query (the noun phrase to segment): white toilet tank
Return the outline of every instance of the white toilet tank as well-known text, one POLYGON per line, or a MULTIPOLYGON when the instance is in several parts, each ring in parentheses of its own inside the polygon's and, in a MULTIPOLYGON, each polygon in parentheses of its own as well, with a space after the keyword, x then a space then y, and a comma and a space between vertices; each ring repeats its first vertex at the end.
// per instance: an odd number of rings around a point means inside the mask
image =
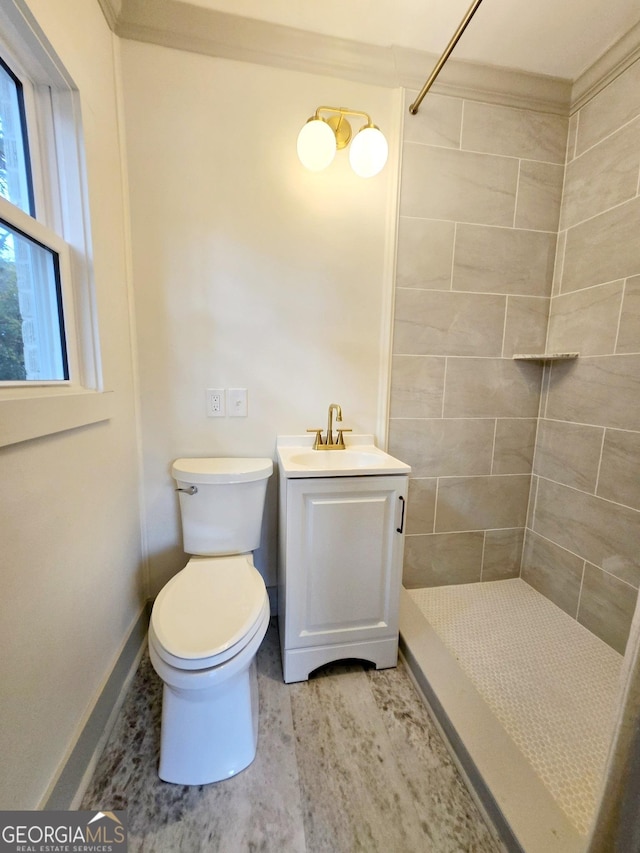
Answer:
POLYGON ((177 483, 182 521, 184 550, 187 554, 212 556, 247 553, 259 547, 267 483, 273 469, 273 460, 265 458, 180 458, 173 463, 172 474, 177 483))

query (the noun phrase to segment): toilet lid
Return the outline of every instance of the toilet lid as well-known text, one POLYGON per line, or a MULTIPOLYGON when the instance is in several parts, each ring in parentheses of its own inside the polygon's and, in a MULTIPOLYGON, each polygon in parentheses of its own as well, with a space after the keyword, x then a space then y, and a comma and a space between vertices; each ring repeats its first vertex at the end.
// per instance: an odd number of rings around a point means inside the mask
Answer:
POLYGON ((185 568, 169 581, 156 598, 151 618, 156 637, 164 649, 175 657, 190 660, 212 657, 221 653, 233 646, 249 633, 261 615, 266 592, 262 577, 246 556, 222 557, 192 559, 185 568))

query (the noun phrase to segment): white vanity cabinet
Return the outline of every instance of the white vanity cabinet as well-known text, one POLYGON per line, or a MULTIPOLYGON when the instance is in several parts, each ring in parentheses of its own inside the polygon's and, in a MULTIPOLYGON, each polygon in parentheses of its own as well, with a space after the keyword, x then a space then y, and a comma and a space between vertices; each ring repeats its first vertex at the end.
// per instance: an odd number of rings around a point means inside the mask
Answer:
POLYGON ((279 618, 284 678, 285 682, 306 680, 310 672, 323 664, 340 659, 357 658, 374 662, 377 668, 393 667, 397 664, 399 595, 401 583, 408 476, 399 474, 364 476, 336 476, 289 478, 280 471, 279 618))

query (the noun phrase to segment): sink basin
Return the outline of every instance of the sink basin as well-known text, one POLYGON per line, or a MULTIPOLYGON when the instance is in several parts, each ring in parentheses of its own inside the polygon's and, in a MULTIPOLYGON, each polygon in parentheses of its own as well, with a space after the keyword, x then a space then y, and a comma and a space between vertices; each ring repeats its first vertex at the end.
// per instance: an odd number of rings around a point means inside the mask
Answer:
POLYGON ((313 450, 309 436, 282 436, 278 438, 278 457, 281 470, 287 478, 296 477, 359 476, 381 474, 408 474, 411 470, 409 466, 376 447, 373 442, 373 437, 369 435, 361 436, 350 436, 346 450, 313 450))
POLYGON ((379 467, 384 463, 384 456, 369 451, 348 449, 336 451, 317 451, 311 450, 291 454, 290 459, 294 464, 307 467, 328 469, 339 468, 348 468, 379 467))

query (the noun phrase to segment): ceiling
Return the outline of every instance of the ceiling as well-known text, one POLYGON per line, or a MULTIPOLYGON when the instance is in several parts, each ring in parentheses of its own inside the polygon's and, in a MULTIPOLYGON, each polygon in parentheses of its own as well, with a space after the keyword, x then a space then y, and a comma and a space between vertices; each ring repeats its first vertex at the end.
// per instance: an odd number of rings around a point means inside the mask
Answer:
MULTIPOLYGON (((484 0, 453 53, 455 58, 469 60, 574 80, 612 45, 640 21, 640 3, 636 0, 484 0)), ((441 54, 470 5, 470 0, 325 0, 183 0, 176 0, 181 3, 321 34, 379 46, 398 46, 441 54)))

